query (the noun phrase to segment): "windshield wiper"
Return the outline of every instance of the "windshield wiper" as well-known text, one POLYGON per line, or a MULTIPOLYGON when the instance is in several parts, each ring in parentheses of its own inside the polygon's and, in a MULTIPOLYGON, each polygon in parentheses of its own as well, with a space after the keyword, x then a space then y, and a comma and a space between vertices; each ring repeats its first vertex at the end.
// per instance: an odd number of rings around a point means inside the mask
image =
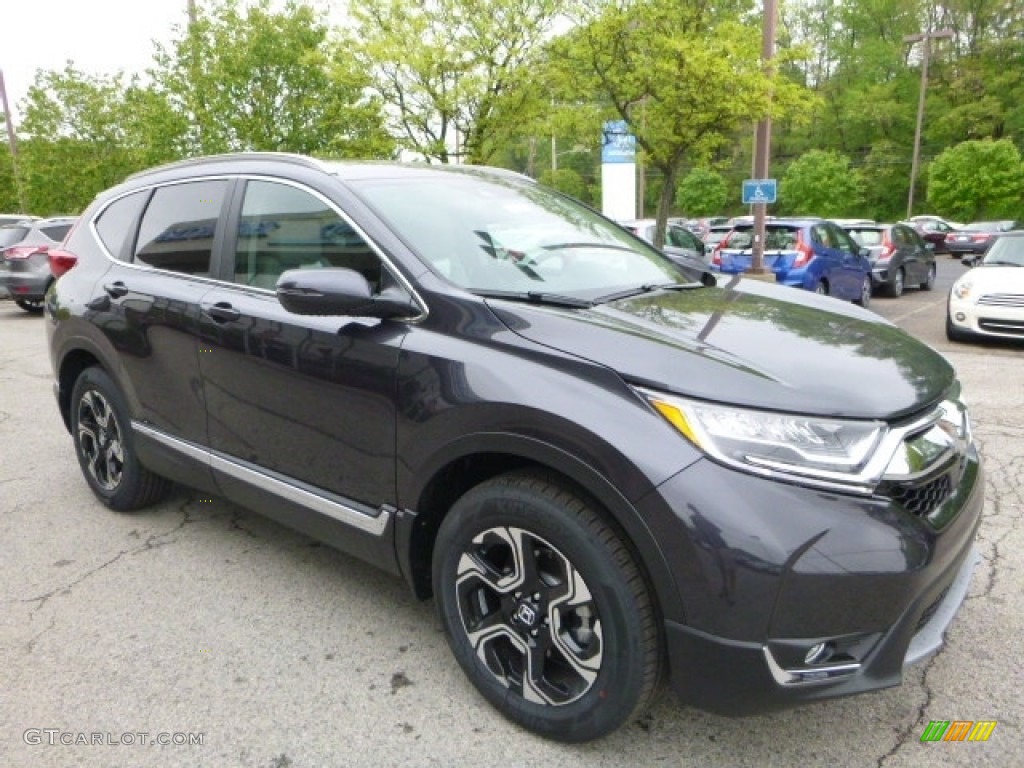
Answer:
POLYGON ((487 298, 494 298, 548 305, 575 308, 591 308, 595 302, 580 298, 547 292, 529 291, 518 292, 514 291, 490 290, 470 290, 475 295, 487 298))
POLYGON ((697 289, 705 287, 703 282, 689 282, 687 283, 645 284, 637 287, 606 295, 597 298, 593 303, 605 303, 648 293, 659 291, 677 291, 697 289))

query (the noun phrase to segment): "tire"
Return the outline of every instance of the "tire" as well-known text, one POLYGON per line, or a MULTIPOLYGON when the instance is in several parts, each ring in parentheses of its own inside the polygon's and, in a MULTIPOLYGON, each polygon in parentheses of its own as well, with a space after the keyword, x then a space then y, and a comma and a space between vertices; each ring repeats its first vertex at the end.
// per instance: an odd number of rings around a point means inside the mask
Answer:
POLYGON ((925 281, 920 284, 920 289, 923 291, 931 291, 934 287, 936 280, 936 266, 933 262, 929 267, 925 281))
POLYGON ((106 506, 117 511, 131 511, 150 506, 164 496, 170 487, 170 482, 141 466, 136 453, 127 408, 121 394, 106 372, 97 367, 89 367, 80 374, 73 387, 71 401, 71 424, 76 453, 83 474, 91 489, 106 506))
POLYGON ((865 308, 869 307, 872 291, 871 277, 868 275, 863 278, 860 290, 860 294, 858 298, 854 299, 853 303, 865 308))
POLYGON ((25 311, 33 314, 43 312, 43 299, 16 299, 15 304, 25 311))
POLYGON ((507 718, 543 737, 565 742, 580 742, 602 737, 646 710, 659 679, 663 653, 655 612, 644 578, 623 541, 583 497, 547 475, 510 473, 476 486, 456 502, 440 527, 433 555, 433 583, 440 617, 456 660, 482 695, 507 718))
POLYGON ((819 295, 823 295, 825 296, 829 295, 828 285, 824 280, 820 280, 817 284, 815 288, 815 293, 819 295))
POLYGON ((887 290, 888 295, 894 298, 900 297, 904 293, 905 277, 903 268, 901 267, 896 272, 891 281, 888 283, 887 290))

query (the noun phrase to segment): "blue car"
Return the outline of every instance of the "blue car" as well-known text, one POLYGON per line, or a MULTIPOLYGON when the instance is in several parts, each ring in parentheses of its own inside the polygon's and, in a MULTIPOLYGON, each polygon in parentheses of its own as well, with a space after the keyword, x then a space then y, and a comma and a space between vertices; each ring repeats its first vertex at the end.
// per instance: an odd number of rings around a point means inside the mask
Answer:
MULTIPOLYGON (((871 265, 863 247, 858 244, 842 229, 830 221, 814 218, 770 218, 766 224, 764 267, 774 272, 779 283, 851 301, 862 306, 869 305, 872 291, 871 265)), ((711 269, 722 273, 733 274, 745 272, 751 268, 754 224, 745 222, 736 225, 726 238, 715 248, 711 258, 711 269)))

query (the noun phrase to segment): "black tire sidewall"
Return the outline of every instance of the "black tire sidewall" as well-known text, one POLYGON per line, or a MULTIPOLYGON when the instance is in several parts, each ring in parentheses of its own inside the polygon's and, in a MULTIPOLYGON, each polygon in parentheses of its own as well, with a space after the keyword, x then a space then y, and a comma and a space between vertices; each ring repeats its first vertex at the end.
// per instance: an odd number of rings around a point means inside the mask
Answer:
POLYGON ((122 395, 107 373, 98 367, 90 367, 80 374, 72 390, 70 418, 76 456, 84 477, 92 490, 109 508, 119 511, 126 511, 136 506, 135 501, 139 496, 144 472, 137 458, 128 409, 122 395), (100 487, 90 473, 78 438, 78 413, 82 397, 89 391, 95 391, 102 395, 109 404, 117 424, 121 440, 123 463, 121 481, 116 488, 109 490, 100 487))
POLYGON ((575 516, 549 498, 509 486, 500 491, 490 483, 472 490, 456 503, 442 525, 436 542, 433 569, 435 597, 451 650, 468 677, 489 702, 511 720, 547 738, 570 742, 585 741, 602 736, 620 726, 637 707, 643 687, 645 653, 640 632, 641 616, 625 577, 598 536, 575 516), (485 530, 504 526, 521 528, 547 541, 568 558, 587 584, 594 599, 602 627, 604 659, 597 680, 579 700, 559 707, 530 703, 504 686, 480 661, 466 637, 453 589, 458 561, 474 536, 485 530))

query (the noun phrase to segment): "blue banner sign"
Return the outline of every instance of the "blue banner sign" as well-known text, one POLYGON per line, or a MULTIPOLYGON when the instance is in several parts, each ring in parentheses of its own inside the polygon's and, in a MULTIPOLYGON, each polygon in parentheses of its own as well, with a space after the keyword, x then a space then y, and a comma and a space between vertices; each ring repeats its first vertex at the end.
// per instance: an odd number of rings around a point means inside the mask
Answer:
POLYGON ((607 121, 603 124, 602 139, 602 163, 635 163, 636 147, 635 136, 630 133, 626 121, 607 121))

